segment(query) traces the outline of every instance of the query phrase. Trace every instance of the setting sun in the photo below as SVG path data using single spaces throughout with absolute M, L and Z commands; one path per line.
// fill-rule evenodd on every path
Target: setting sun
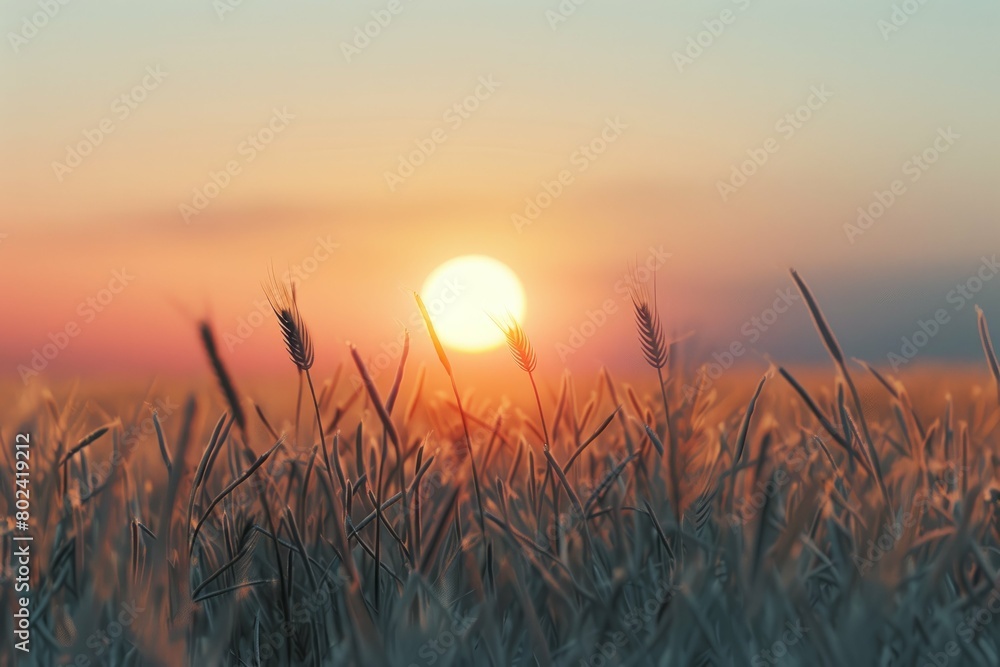
M 481 352 L 500 346 L 505 340 L 502 332 L 489 316 L 508 314 L 521 321 L 525 308 L 525 294 L 521 283 L 517 276 L 508 266 L 493 258 L 481 255 L 469 255 L 451 259 L 435 269 L 424 282 L 421 293 L 443 344 L 458 351 Z

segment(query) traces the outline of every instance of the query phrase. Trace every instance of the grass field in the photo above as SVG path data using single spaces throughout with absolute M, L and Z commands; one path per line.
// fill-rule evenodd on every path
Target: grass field
M 640 288 L 633 291 L 637 333 L 634 373 L 623 379 L 603 371 L 593 378 L 541 377 L 530 339 L 515 322 L 501 320 L 521 383 L 493 396 L 463 385 L 461 365 L 436 344 L 436 359 L 398 359 L 398 372 L 371 379 L 359 348 L 318 351 L 346 359 L 333 378 L 313 377 L 314 346 L 292 290 L 273 284 L 274 339 L 290 353 L 288 375 L 248 392 L 228 371 L 208 322 L 199 329 L 217 388 L 188 394 L 90 399 L 86 386 L 27 394 L 2 408 L 4 548 L 0 602 L 13 613 L 21 596 L 30 596 L 30 653 L 14 649 L 18 619 L 3 615 L 4 658 L 23 665 L 779 665 L 996 665 L 1000 657 L 1000 534 L 997 529 L 998 370 L 984 314 L 979 318 L 985 361 L 981 371 L 927 374 L 913 387 L 852 359 L 839 346 L 807 286 L 795 276 L 833 364 L 826 379 L 775 366 L 762 377 L 710 384 L 667 342 L 655 304 Z M 30 434 L 30 593 L 18 593 L 16 506 L 18 434 Z M 274 403 L 294 406 L 281 414 L 268 413 Z

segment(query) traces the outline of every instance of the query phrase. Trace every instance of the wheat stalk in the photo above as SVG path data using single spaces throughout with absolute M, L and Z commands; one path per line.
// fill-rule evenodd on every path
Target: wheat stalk
M 479 477 L 473 451 L 466 413 L 462 404 L 453 370 L 441 343 L 429 314 L 421 297 L 418 293 L 414 292 L 414 297 L 438 357 L 449 377 L 460 415 L 467 446 L 471 468 L 475 493 L 479 512 L 478 517 L 481 532 L 485 535 L 485 514 L 480 490 Z
M 806 303 L 815 326 L 819 332 L 829 353 L 838 367 L 849 390 L 861 424 L 861 429 L 874 475 L 882 493 L 888 512 L 892 514 L 892 503 L 884 479 L 880 464 L 861 401 L 860 396 L 847 366 L 845 357 L 840 346 L 819 305 L 808 286 L 795 269 L 790 269 L 790 273 L 795 283 Z
M 269 274 L 270 282 L 262 286 L 278 321 L 289 356 L 300 372 L 305 375 L 312 400 L 323 453 L 328 451 L 321 411 L 310 370 L 314 362 L 314 351 L 310 337 L 298 306 L 295 286 L 286 281 L 279 282 L 275 277 L 272 269 Z M 345 528 L 346 513 L 335 521 L 336 535 L 342 549 L 347 550 L 349 543 Z M 348 557 L 343 560 L 354 587 L 359 584 L 359 574 L 352 558 Z M 335 502 L 334 511 L 339 513 L 344 510 L 343 506 Z M 328 465 L 327 474 L 332 486 L 332 474 Z M 345 488 L 345 497 L 350 498 L 347 494 Z
M 270 282 L 263 286 L 268 301 L 278 321 L 286 349 L 292 361 L 301 373 L 305 375 L 313 402 L 322 446 L 326 450 L 325 434 L 321 417 L 321 412 L 310 371 L 314 361 L 314 348 L 297 303 L 295 286 L 285 281 L 278 281 L 275 277 L 272 269 L 270 273 Z
M 534 377 L 537 360 L 536 355 L 528 337 L 521 326 L 513 316 L 508 312 L 506 318 L 502 319 L 491 315 L 491 318 L 504 335 L 510 352 L 517 366 L 528 375 L 535 399 L 544 435 L 545 445 L 551 444 L 538 389 Z
M 292 361 L 300 371 L 306 372 L 311 368 L 314 362 L 314 350 L 312 342 L 298 308 L 295 287 L 284 281 L 278 281 L 271 270 L 270 283 L 263 285 L 267 299 L 278 321 L 287 351 Z
M 516 319 L 508 312 L 506 317 L 502 318 L 490 315 L 491 318 L 504 335 L 511 354 L 520 369 L 530 374 L 535 370 L 537 359 L 529 339 Z
M 245 416 L 234 385 L 218 351 L 212 327 L 208 321 L 204 321 L 199 324 L 199 333 L 214 373 L 226 400 L 230 407 L 236 423 L 245 439 L 247 426 Z
M 633 305 L 635 319 L 643 354 L 648 364 L 656 369 L 665 418 L 665 427 L 668 444 L 670 475 L 675 516 L 679 528 L 682 514 L 679 464 L 676 438 L 671 421 L 669 402 L 666 391 L 663 370 L 667 363 L 669 352 L 656 304 L 655 293 L 656 286 L 654 277 L 654 294 L 652 300 L 644 285 L 638 281 L 635 269 L 630 273 L 629 292 Z
M 629 285 L 629 293 L 633 304 L 636 323 L 644 356 L 648 364 L 654 368 L 661 369 L 665 367 L 668 357 L 668 351 L 661 321 L 655 306 L 655 295 L 652 301 L 647 290 L 633 275 Z
M 298 307 L 295 286 L 284 281 L 279 282 L 275 277 L 272 269 L 270 273 L 270 283 L 263 286 L 267 298 L 278 321 L 286 348 L 291 359 L 301 373 L 305 375 L 312 399 L 322 447 L 326 453 L 327 447 L 319 403 L 310 371 L 314 361 L 314 351 L 310 337 Z

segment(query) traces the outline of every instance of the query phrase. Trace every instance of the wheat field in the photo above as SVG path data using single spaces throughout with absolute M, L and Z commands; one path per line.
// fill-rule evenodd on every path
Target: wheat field
M 291 358 L 286 376 L 250 391 L 229 371 L 209 321 L 198 328 L 214 386 L 158 399 L 130 396 L 92 399 L 83 384 L 24 394 L 0 411 L 4 466 L 0 480 L 5 516 L 16 516 L 16 434 L 31 434 L 30 654 L 8 646 L 3 657 L 21 665 L 402 665 L 995 665 L 1000 659 L 1000 535 L 997 523 L 1000 374 L 985 315 L 978 313 L 984 366 L 963 375 L 923 377 L 914 388 L 843 351 L 806 282 L 792 272 L 832 363 L 825 377 L 779 366 L 712 384 L 666 335 L 654 294 L 632 285 L 636 339 L 620 342 L 635 349 L 635 373 L 622 379 L 605 370 L 586 378 L 552 371 L 516 320 L 499 318 L 521 383 L 500 396 L 474 392 L 441 345 L 421 302 L 427 328 L 407 335 L 431 337 L 435 355 L 413 360 L 406 342 L 393 376 L 371 377 L 362 343 L 334 351 L 313 343 L 293 286 L 272 281 L 268 294 L 277 326 L 270 332 Z M 16 609 L 17 548 L 12 518 L 4 528 L 1 600 L 5 609 Z M 333 377 L 314 377 L 316 354 L 344 359 Z M 17 641 L 17 619 L 5 613 L 3 636 Z M 272 414 L 275 402 L 293 409 Z

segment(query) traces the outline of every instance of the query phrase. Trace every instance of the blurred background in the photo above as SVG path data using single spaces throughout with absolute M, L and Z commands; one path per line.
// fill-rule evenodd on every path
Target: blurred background
M 640 364 L 624 282 L 631 263 L 656 278 L 661 315 L 670 334 L 684 338 L 690 361 L 721 364 L 746 364 L 823 362 L 826 356 L 787 274 L 793 265 L 809 281 L 847 352 L 891 371 L 939 363 L 981 363 L 974 304 L 1000 323 L 1000 302 L 996 119 L 1000 110 L 1000 4 L 986 0 L 928 3 L 861 0 L 685 2 L 380 0 L 348 3 L 182 0 L 158 3 L 8 0 L 0 12 L 6 44 L 0 51 L 0 211 L 0 312 L 4 312 L 0 364 L 7 379 L 186 376 L 206 369 L 193 322 L 211 317 L 228 360 L 241 375 L 291 372 L 259 287 L 270 265 L 297 278 L 302 309 L 317 343 L 317 367 L 326 374 L 347 357 L 344 340 L 355 341 L 369 359 L 392 354 L 403 324 L 412 328 L 412 294 L 435 267 L 455 256 L 487 253 L 518 273 L 526 291 L 525 325 L 544 368 L 594 373 L 603 364 L 624 373 Z M 476 356 L 452 353 L 468 369 L 510 364 L 504 349 Z M 414 353 L 432 359 L 424 330 L 414 328 Z

